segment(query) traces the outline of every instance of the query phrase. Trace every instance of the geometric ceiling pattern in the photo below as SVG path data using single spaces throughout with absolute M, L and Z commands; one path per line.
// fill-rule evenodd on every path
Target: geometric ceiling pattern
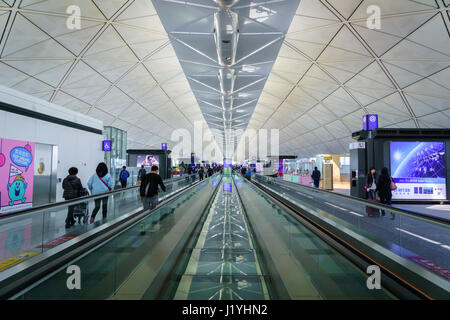
M 352 132 L 361 129 L 362 115 L 370 113 L 379 114 L 379 126 L 407 128 L 450 127 L 450 29 L 449 0 L 301 0 L 249 122 L 247 129 L 280 129 L 280 153 L 304 156 L 326 153 L 347 153 Z M 207 124 L 166 32 L 150 0 L 0 0 L 0 84 L 91 116 L 128 132 L 129 148 L 160 147 L 160 142 L 169 142 L 173 129 L 184 128 L 192 132 L 194 121 L 202 121 L 206 129 Z M 67 29 L 67 8 L 72 5 L 81 7 L 81 30 Z M 381 10 L 381 29 L 369 29 L 366 24 L 368 5 L 378 5 Z M 275 1 L 268 1 L 276 12 Z M 194 4 L 201 0 L 187 1 Z
M 280 153 L 308 157 L 318 154 L 334 154 L 347 153 L 352 133 L 362 129 L 362 115 L 378 113 L 380 127 L 415 128 L 450 128 L 450 31 L 449 0 L 302 0 L 295 15 L 282 47 L 248 127 L 253 129 L 270 128 L 280 129 Z M 369 5 L 377 5 L 381 10 L 381 29 L 368 29 L 367 24 L 367 9 Z
M 187 2 L 164 0 L 154 0 L 153 4 L 167 33 L 207 123 L 214 132 L 219 146 L 227 150 L 231 157 L 241 133 L 246 129 L 282 44 L 300 0 L 280 0 L 276 1 L 256 0 L 199 0 Z M 230 129 L 235 129 L 234 133 Z
M 160 148 L 162 142 L 170 142 L 172 132 L 179 128 L 188 129 L 192 134 L 194 121 L 201 121 L 207 127 L 173 49 L 150 0 L 6 0 L 0 0 L 0 84 L 40 98 L 101 120 L 106 124 L 128 131 L 128 148 Z M 81 9 L 81 28 L 72 30 L 66 25 L 70 15 L 66 11 L 73 4 Z

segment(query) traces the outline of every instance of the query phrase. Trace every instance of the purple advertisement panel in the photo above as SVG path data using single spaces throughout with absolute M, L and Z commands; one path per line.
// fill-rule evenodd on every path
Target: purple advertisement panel
M 137 167 L 139 167 L 142 165 L 147 166 L 145 167 L 150 167 L 154 165 L 158 166 L 159 168 L 159 156 L 157 155 L 138 155 L 137 158 Z
M 374 114 L 372 114 L 368 116 L 368 130 L 371 131 L 372 131 L 378 128 L 378 115 Z
M 0 139 L 0 215 L 13 212 L 31 207 L 33 199 L 34 165 L 35 143 L 29 142 L 19 141 L 7 139 Z
M 445 156 L 445 142 L 391 142 L 390 147 L 390 155 L 391 173 L 397 185 L 397 190 L 393 190 L 393 199 L 410 200 L 442 200 L 446 199 L 446 179 Z

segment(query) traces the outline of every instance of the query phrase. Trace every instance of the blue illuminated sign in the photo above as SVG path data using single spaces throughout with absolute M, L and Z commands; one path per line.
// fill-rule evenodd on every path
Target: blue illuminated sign
M 374 130 L 378 128 L 378 115 L 374 114 L 370 114 L 368 115 L 364 115 L 363 118 L 363 130 L 370 131 Z
M 105 140 L 104 139 L 103 144 L 102 150 L 106 152 L 110 152 L 111 150 L 111 140 Z
M 162 143 L 162 150 L 167 150 L 167 143 Z

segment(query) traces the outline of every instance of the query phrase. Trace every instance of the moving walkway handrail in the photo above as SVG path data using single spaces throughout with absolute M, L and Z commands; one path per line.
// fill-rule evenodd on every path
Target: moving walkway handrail
M 391 276 L 396 281 L 403 284 L 407 288 L 424 298 L 430 299 L 434 299 L 434 294 L 443 296 L 446 290 L 448 294 L 448 289 L 445 289 L 445 279 L 433 274 L 429 274 L 428 277 L 424 277 L 423 272 L 410 269 L 412 268 L 416 269 L 420 267 L 413 263 L 408 266 L 404 266 L 401 261 L 405 258 L 399 256 L 392 258 L 393 253 L 388 253 L 379 251 L 375 247 L 371 247 L 368 243 L 362 242 L 364 246 L 368 246 L 377 257 L 374 257 L 369 253 L 362 250 L 359 245 L 356 246 L 349 241 L 346 237 L 360 243 L 364 237 L 359 236 L 355 237 L 345 234 L 349 231 L 342 230 L 336 225 L 331 225 L 325 221 L 319 222 L 306 214 L 307 210 L 300 208 L 295 204 L 274 191 L 269 189 L 261 183 L 255 183 L 249 182 L 266 195 L 288 208 L 298 216 L 304 219 L 342 245 L 347 248 L 355 254 L 365 260 L 376 264 L 387 274 Z M 397 274 L 397 271 L 392 271 L 391 268 L 399 269 L 400 265 L 403 271 L 404 269 L 409 275 L 413 274 L 418 277 L 423 278 L 417 282 L 424 284 L 433 294 L 433 296 L 425 292 L 411 283 L 411 279 L 407 279 Z M 387 266 L 383 263 L 379 263 L 380 255 L 388 259 L 389 265 Z M 424 273 L 429 272 L 423 268 Z M 386 208 L 391 211 L 391 206 Z M 377 245 L 375 242 L 371 245 Z
M 274 181 L 278 184 L 285 183 L 290 186 L 295 186 L 299 188 L 304 188 L 308 190 L 320 193 L 325 193 L 368 206 L 374 207 L 375 208 L 405 215 L 411 215 L 415 217 L 429 222 L 430 221 L 436 223 L 436 222 L 444 224 L 448 226 L 450 225 L 450 220 L 441 217 L 437 217 L 400 208 L 385 205 L 378 202 L 373 202 L 359 198 L 330 191 L 322 189 L 315 188 L 308 186 L 294 183 L 286 180 L 278 181 L 274 178 L 257 174 L 256 176 L 269 180 L 269 179 Z
M 154 208 L 150 210 L 144 210 L 134 211 L 121 216 L 62 244 L 43 253 L 10 268 L 0 273 L 0 299 L 7 299 L 35 282 L 40 280 L 43 276 L 50 274 L 74 259 L 117 235 L 121 232 L 137 223 L 160 208 L 181 196 L 186 192 L 198 186 L 203 181 L 197 181 L 162 201 Z
M 65 200 L 58 202 L 46 204 L 22 210 L 15 212 L 5 214 L 0 216 L 0 223 L 3 220 L 28 214 L 43 211 L 50 209 L 54 209 L 58 207 L 66 207 L 70 205 L 75 205 L 86 202 L 90 200 L 94 200 L 107 197 L 108 196 L 126 192 L 131 190 L 140 188 L 140 186 L 131 186 L 131 187 L 114 190 L 99 194 L 85 196 L 69 200 Z M 168 179 L 162 181 L 166 184 L 173 183 L 181 180 L 191 176 L 186 175 L 186 177 L 182 177 L 174 179 Z

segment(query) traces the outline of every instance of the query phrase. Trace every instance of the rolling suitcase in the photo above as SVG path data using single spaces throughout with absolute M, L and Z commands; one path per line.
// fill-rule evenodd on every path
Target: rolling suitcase
M 79 224 L 83 223 L 84 224 L 88 223 L 87 222 L 89 217 L 89 213 L 88 202 L 84 202 L 79 204 L 75 206 L 74 211 L 74 219 L 77 219 Z M 89 193 L 86 189 L 83 189 L 80 193 L 80 197 L 86 196 L 90 194 Z
M 376 217 L 380 215 L 380 213 L 379 209 L 375 208 L 371 206 L 366 206 L 366 214 L 370 217 Z M 375 200 L 369 199 L 368 201 L 376 203 L 378 202 Z

